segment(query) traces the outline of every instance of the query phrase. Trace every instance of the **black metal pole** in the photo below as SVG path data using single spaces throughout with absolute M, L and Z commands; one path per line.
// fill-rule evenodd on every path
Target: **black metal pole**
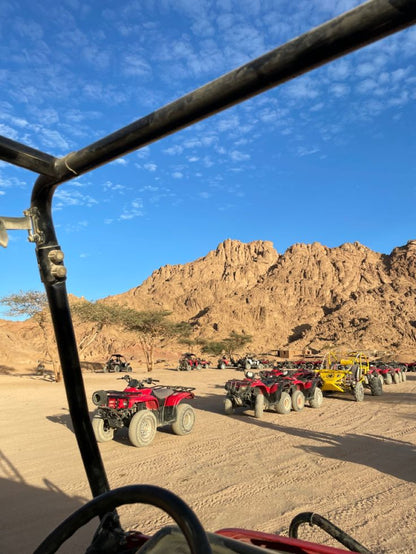
M 0 136 L 0 159 L 2 160 L 32 171 L 39 174 L 47 175 L 52 177 L 57 175 L 57 171 L 55 165 L 58 159 L 50 155 L 12 140 L 4 136 Z

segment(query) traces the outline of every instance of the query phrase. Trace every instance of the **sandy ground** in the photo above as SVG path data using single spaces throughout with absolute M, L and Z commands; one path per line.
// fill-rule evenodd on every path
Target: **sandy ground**
M 206 529 L 211 531 L 236 526 L 286 534 L 291 520 L 298 512 L 314 511 L 328 518 L 376 553 L 412 553 L 416 551 L 416 411 L 416 373 L 408 374 L 407 382 L 386 387 L 383 397 L 372 397 L 367 393 L 364 403 L 355 403 L 350 396 L 326 397 L 320 409 L 305 408 L 302 412 L 283 415 L 267 411 L 260 421 L 249 411 L 233 416 L 223 416 L 224 383 L 228 378 L 243 375 L 234 369 L 181 372 L 160 368 L 152 375 L 163 383 L 196 386 L 197 397 L 193 403 L 198 417 L 194 430 L 189 436 L 175 436 L 167 429 L 159 430 L 154 442 L 146 448 L 136 448 L 130 445 L 126 433 L 122 431 L 116 440 L 99 445 L 112 488 L 135 483 L 146 483 L 166 487 L 184 499 L 194 510 Z M 0 411 L 1 491 L 0 552 L 30 553 L 55 526 L 91 497 L 72 428 L 63 384 L 58 384 L 30 375 L 0 375 L 1 405 Z M 159 510 L 135 504 L 120 510 L 123 526 L 151 533 L 172 521 Z M 84 373 L 88 400 L 94 390 L 123 388 L 116 374 Z M 59 552 L 83 552 L 97 523 L 93 522 L 73 537 Z M 336 545 L 334 541 L 307 526 L 300 529 L 300 537 Z M 144 370 L 132 374 L 139 378 L 147 376 Z

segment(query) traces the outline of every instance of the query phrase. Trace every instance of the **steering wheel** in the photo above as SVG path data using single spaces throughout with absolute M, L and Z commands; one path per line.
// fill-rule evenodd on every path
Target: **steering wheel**
M 206 533 L 197 517 L 188 505 L 181 499 L 171 492 L 160 487 L 149 485 L 132 485 L 118 488 L 107 492 L 94 498 L 67 518 L 44 540 L 34 552 L 34 554 L 54 554 L 61 545 L 79 529 L 95 517 L 101 517 L 113 511 L 119 506 L 127 504 L 139 503 L 150 504 L 163 510 L 174 519 L 182 531 L 190 548 L 192 554 L 213 554 Z M 113 543 L 110 550 L 100 550 L 100 554 L 117 554 Z M 120 544 L 120 553 L 122 547 Z

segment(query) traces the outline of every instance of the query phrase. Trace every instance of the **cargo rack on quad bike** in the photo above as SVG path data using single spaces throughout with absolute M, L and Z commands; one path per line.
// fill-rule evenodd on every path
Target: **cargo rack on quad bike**
M 66 520 L 42 542 L 35 553 L 42 554 L 55 552 L 78 528 L 97 516 L 102 520 L 88 553 L 136 552 L 141 543 L 120 527 L 116 509 L 119 505 L 141 502 L 159 507 L 173 518 L 183 532 L 192 553 L 206 554 L 217 550 L 218 541 L 224 539 L 221 552 L 261 552 L 255 544 L 283 552 L 343 552 L 333 548 L 296 540 L 297 527 L 300 522 L 315 523 L 324 519 L 314 514 L 301 514 L 289 534 L 290 538 L 239 530 L 224 530 L 214 534 L 206 532 L 192 510 L 179 498 L 167 490 L 148 485 L 129 486 L 111 491 L 91 425 L 65 282 L 67 271 L 63 263 L 64 255 L 57 240 L 52 215 L 52 201 L 55 190 L 61 184 L 247 99 L 279 85 L 337 58 L 412 25 L 416 22 L 416 0 L 370 0 L 207 84 L 86 147 L 58 158 L 7 138 L 0 136 L 0 159 L 39 174 L 33 188 L 30 208 L 23 212 L 24 217 L 0 217 L 0 245 L 7 246 L 9 229 L 27 230 L 30 241 L 35 243 L 39 271 L 48 298 L 72 422 L 92 494 L 94 498 Z M 328 521 L 323 528 L 348 548 L 363 553 L 370 552 Z M 243 537 L 244 544 L 228 537 Z

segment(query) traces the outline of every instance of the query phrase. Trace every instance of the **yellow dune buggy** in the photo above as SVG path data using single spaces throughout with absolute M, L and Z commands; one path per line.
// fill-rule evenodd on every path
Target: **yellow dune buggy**
M 316 370 L 322 381 L 322 392 L 334 392 L 351 393 L 356 401 L 360 402 L 364 400 L 364 391 L 365 387 L 369 388 L 373 396 L 377 396 L 381 395 L 383 391 L 381 381 L 377 375 L 373 375 L 370 370 L 369 358 L 366 354 L 359 352 L 350 352 L 344 356 L 332 351 L 325 356 L 321 368 Z

